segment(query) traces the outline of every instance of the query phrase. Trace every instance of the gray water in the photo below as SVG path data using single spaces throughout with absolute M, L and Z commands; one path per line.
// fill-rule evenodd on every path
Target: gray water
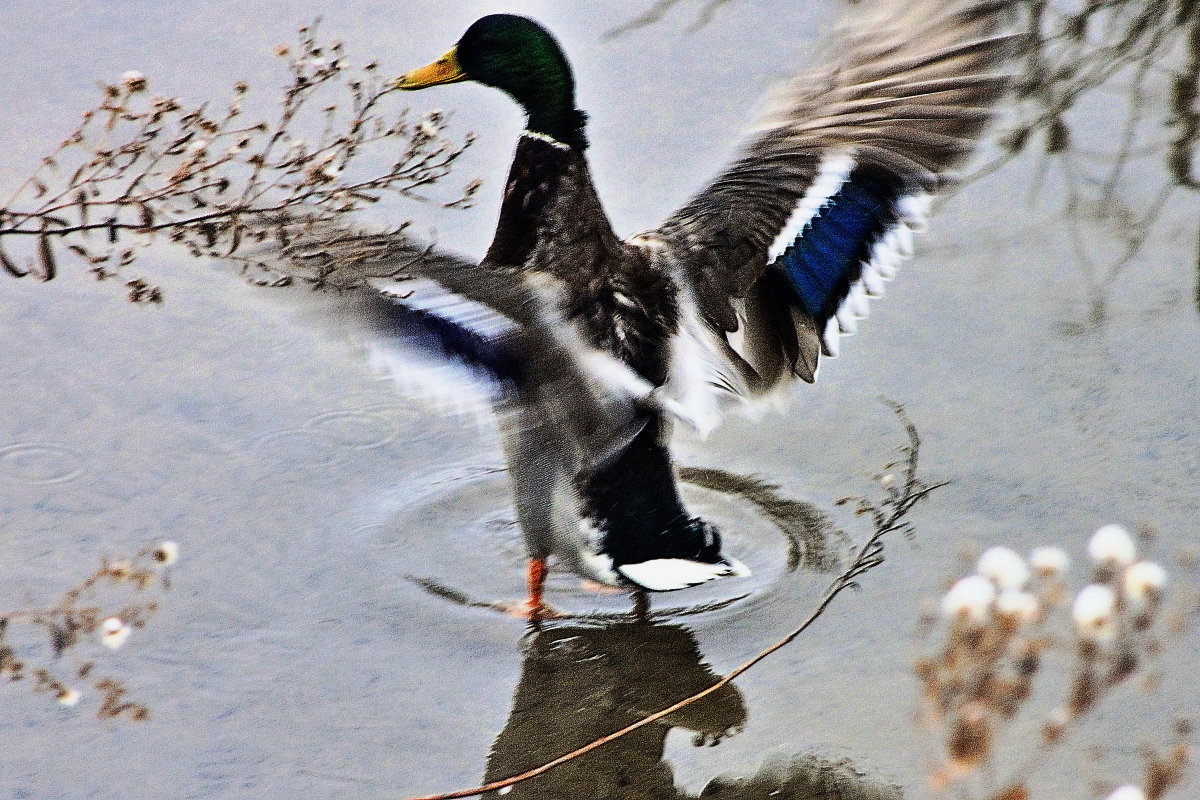
M 655 601 L 664 608 L 746 596 L 719 610 L 673 618 L 649 629 L 632 624 L 557 627 L 532 636 L 518 620 L 435 596 L 407 576 L 426 578 L 484 601 L 515 599 L 522 591 L 521 556 L 495 436 L 482 424 L 401 402 L 352 351 L 275 312 L 221 265 L 195 263 L 164 245 L 138 264 L 164 285 L 164 308 L 137 307 L 73 269 L 51 283 L 1 281 L 0 609 L 47 603 L 106 556 L 170 537 L 184 553 L 158 618 L 102 663 L 152 710 L 149 722 L 96 721 L 92 697 L 67 710 L 17 684 L 0 686 L 0 796 L 18 798 L 398 797 L 464 787 L 541 761 L 704 686 L 792 628 L 830 577 L 806 565 L 787 571 L 788 542 L 747 503 L 693 485 L 688 501 L 724 523 L 756 578 Z M 880 394 L 903 403 L 924 437 L 923 470 L 930 480 L 952 480 L 915 513 L 916 540 L 889 542 L 886 561 L 802 638 L 715 697 L 518 796 L 580 797 L 612 787 L 613 797 L 694 796 L 719 775 L 714 797 L 740 796 L 727 781 L 805 757 L 798 768 L 849 759 L 874 781 L 920 795 L 930 752 L 914 724 L 916 619 L 974 546 L 1062 544 L 1081 562 L 1087 533 L 1107 521 L 1156 527 L 1160 559 L 1195 545 L 1200 504 L 1200 321 L 1195 304 L 1196 197 L 1171 203 L 1137 259 L 1101 287 L 1106 309 L 1095 319 L 1087 279 L 1064 234 L 1071 223 L 1099 251 L 1120 245 L 1111 225 L 1061 213 L 1062 175 L 1028 157 L 961 191 L 938 211 L 913 260 L 815 386 L 798 386 L 788 412 L 728 424 L 707 441 L 680 438 L 679 462 L 763 477 L 852 537 L 866 530 L 833 501 L 872 489 L 871 475 L 893 456 L 903 434 Z M 592 2 L 208 2 L 6 4 L 0 89 L 6 113 L 0 185 L 13 186 L 94 98 L 94 81 L 139 68 L 159 91 L 194 100 L 221 96 L 240 77 L 264 93 L 279 82 L 269 51 L 317 13 L 354 56 L 396 74 L 440 55 L 478 14 L 506 9 L 539 17 L 562 38 L 575 64 L 582 106 L 592 114 L 590 153 L 599 190 L 619 231 L 632 234 L 666 215 L 720 166 L 767 87 L 814 56 L 813 40 L 837 6 L 798 7 L 786 1 L 728 3 L 712 26 L 688 34 L 689 12 L 609 42 L 600 34 L 632 14 L 633 5 Z M 1200 711 L 1195 685 L 1200 636 L 1178 636 L 1162 660 L 1163 688 L 1153 697 L 1121 689 L 1037 779 L 1050 798 L 1088 798 L 1091 780 L 1136 781 L 1139 744 L 1166 740 L 1170 719 Z M 454 109 L 454 125 L 482 133 L 455 175 L 486 179 L 478 207 L 458 212 L 413 204 L 396 209 L 459 250 L 478 255 L 490 239 L 503 173 L 522 120 L 508 100 L 479 86 L 455 85 L 412 96 L 413 107 Z M 549 599 L 575 611 L 622 611 L 623 597 L 594 596 L 556 575 Z M 1110 142 L 1110 98 L 1102 96 L 1074 112 L 1085 134 Z M 1144 161 L 1134 176 L 1133 205 L 1163 179 L 1157 162 Z M 1040 717 L 1019 724 L 1014 753 Z M 1084 755 L 1095 744 L 1106 752 L 1099 765 Z

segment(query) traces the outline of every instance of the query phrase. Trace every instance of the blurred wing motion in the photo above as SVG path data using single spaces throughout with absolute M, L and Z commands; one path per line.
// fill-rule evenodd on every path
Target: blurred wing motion
M 816 377 L 819 355 L 837 356 L 839 334 L 851 334 L 868 311 L 868 299 L 881 296 L 900 260 L 912 254 L 913 231 L 921 229 L 931 196 L 972 152 L 1010 78 L 994 71 L 1014 50 L 1019 37 L 996 33 L 1012 4 L 947 0 L 912 0 L 867 14 L 860 11 L 844 29 L 832 63 L 791 79 L 732 165 L 658 228 L 634 238 L 681 286 L 683 318 L 674 344 L 681 368 L 673 373 L 669 392 L 697 414 L 716 414 L 722 401 L 762 395 L 794 376 L 811 383 Z
M 445 411 L 499 411 L 502 423 L 526 425 L 536 419 L 541 433 L 553 428 L 559 447 L 571 449 L 576 469 L 596 466 L 634 439 L 652 412 L 683 413 L 673 402 L 620 360 L 585 344 L 573 327 L 558 319 L 557 304 L 549 300 L 554 289 L 548 276 L 483 266 L 465 258 L 426 247 L 399 232 L 375 233 L 308 220 L 297 219 L 274 223 L 273 235 L 287 244 L 269 257 L 271 271 L 295 284 L 315 287 L 325 321 L 343 328 L 370 349 L 372 362 L 383 369 L 406 397 L 435 400 Z

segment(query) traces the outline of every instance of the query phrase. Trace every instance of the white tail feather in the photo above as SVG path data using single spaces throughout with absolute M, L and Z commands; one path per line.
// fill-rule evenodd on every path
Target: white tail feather
M 734 559 L 716 563 L 699 562 L 686 559 L 655 559 L 635 564 L 628 564 L 617 567 L 617 572 L 634 583 L 650 591 L 671 591 L 685 588 L 723 577 L 734 576 L 743 577 L 751 574 L 749 569 Z

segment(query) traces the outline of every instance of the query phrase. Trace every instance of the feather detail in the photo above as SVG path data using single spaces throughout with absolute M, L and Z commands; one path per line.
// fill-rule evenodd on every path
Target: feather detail
M 815 178 L 808 190 L 798 201 L 794 210 L 768 250 L 768 260 L 775 261 L 794 242 L 804 229 L 828 204 L 832 196 L 843 186 L 856 163 L 848 150 L 834 152 L 822 158 Z
M 539 132 L 526 129 L 522 131 L 521 136 L 540 140 L 560 149 L 569 151 L 571 149 L 570 145 L 562 142 L 546 134 Z

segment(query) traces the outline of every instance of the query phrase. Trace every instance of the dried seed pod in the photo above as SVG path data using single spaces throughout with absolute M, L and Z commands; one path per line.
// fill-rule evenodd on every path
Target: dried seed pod
M 1029 577 L 1029 570 L 1023 558 L 1009 547 L 997 546 L 988 549 L 981 555 L 977 567 L 978 573 L 993 580 L 1003 589 L 1018 589 L 1025 585 Z
M 992 732 L 986 712 L 976 704 L 971 704 L 959 714 L 952 727 L 947 744 L 947 752 L 954 763 L 959 769 L 970 770 L 980 765 L 992 750 Z
M 1142 561 L 1129 566 L 1122 575 L 1122 587 L 1123 595 L 1127 601 L 1137 604 L 1152 602 L 1156 600 L 1167 579 L 1166 571 L 1157 563 Z
M 992 581 L 980 575 L 974 575 L 958 581 L 942 599 L 941 608 L 944 615 L 979 622 L 986 618 L 996 598 L 996 588 Z
M 1099 564 L 1123 567 L 1133 563 L 1136 557 L 1136 546 L 1131 535 L 1123 526 L 1111 524 L 1099 528 L 1089 540 L 1088 551 L 1093 560 Z
M 1037 547 L 1031 552 L 1029 561 L 1031 566 L 1038 575 L 1044 578 L 1056 577 L 1066 572 L 1070 564 L 1069 556 L 1061 547 Z
M 110 649 L 115 650 L 120 648 L 128 638 L 132 629 L 127 623 L 118 617 L 109 617 L 102 622 L 101 629 L 101 643 Z
M 1115 634 L 1114 618 L 1116 607 L 1116 596 L 1112 589 L 1105 585 L 1093 584 L 1081 590 L 1076 597 L 1072 607 L 1072 614 L 1079 634 L 1086 640 L 1100 642 L 1110 640 Z
M 19 268 L 7 255 L 1 248 L 0 251 L 0 266 L 7 272 L 14 277 L 19 278 L 29 275 L 28 271 Z
M 163 541 L 154 549 L 153 556 L 156 561 L 165 566 L 173 564 L 177 560 L 179 552 L 179 548 L 177 543 L 173 541 Z
M 1146 800 L 1146 794 L 1139 788 L 1130 785 L 1126 785 L 1119 788 L 1109 795 L 1105 800 Z
M 38 236 L 37 248 L 39 272 L 37 276 L 41 281 L 50 281 L 57 275 L 57 264 L 50 241 L 50 236 L 44 233 Z

